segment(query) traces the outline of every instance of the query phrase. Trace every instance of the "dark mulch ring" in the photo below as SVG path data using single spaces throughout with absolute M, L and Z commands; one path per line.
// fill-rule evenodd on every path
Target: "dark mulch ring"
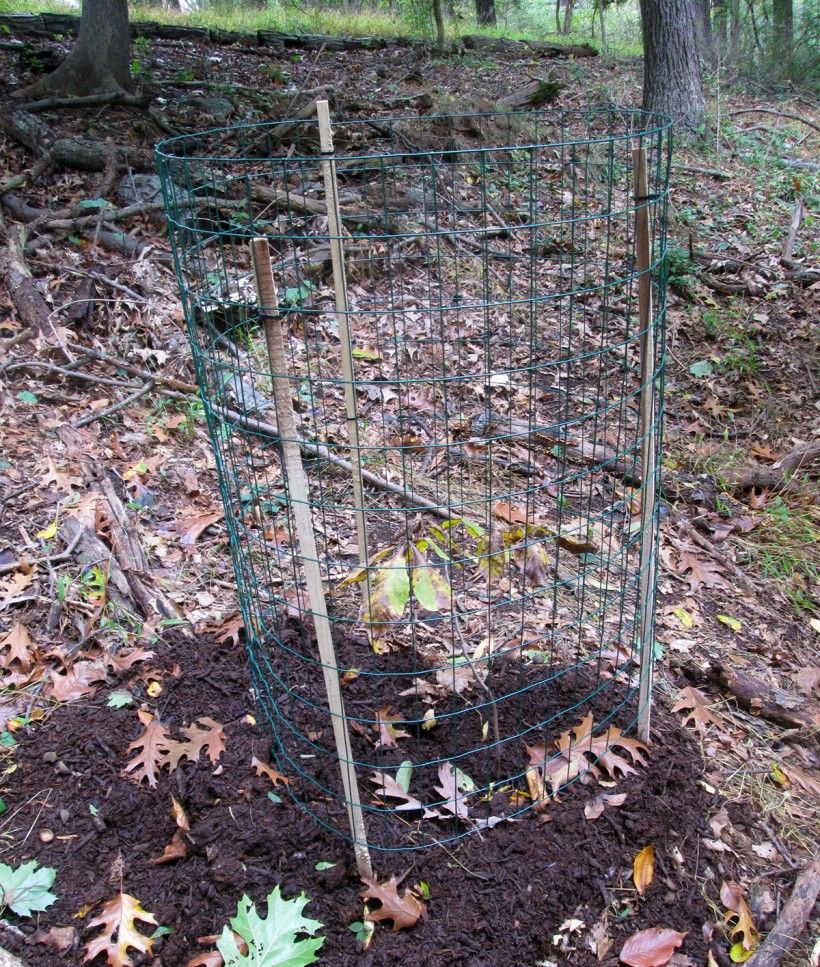
M 172 932 L 155 940 L 153 961 L 132 953 L 135 964 L 151 963 L 179 967 L 205 949 L 196 938 L 219 933 L 244 892 L 259 904 L 277 883 L 287 898 L 304 891 L 311 899 L 305 913 L 325 924 L 321 961 L 328 964 L 401 965 L 424 962 L 426 966 L 522 964 L 599 964 L 587 929 L 571 936 L 566 950 L 552 942 L 562 924 L 572 917 L 592 927 L 606 914 L 612 945 L 602 962 L 614 965 L 626 936 L 649 926 L 689 931 L 680 952 L 699 965 L 707 959 L 702 927 L 710 918 L 700 885 L 705 875 L 698 846 L 713 799 L 701 784 L 700 753 L 674 719 L 659 709 L 654 720 L 663 741 L 653 747 L 649 766 L 617 783 L 627 801 L 590 822 L 583 809 L 597 787 L 576 784 L 549 808 L 549 823 L 530 812 L 519 823 L 504 823 L 447 847 L 402 854 L 374 854 L 380 879 L 410 870 L 406 883 L 427 882 L 431 895 L 427 918 L 411 929 L 392 934 L 380 924 L 367 952 L 348 928 L 363 912 L 351 850 L 286 797 L 280 805 L 269 799 L 270 782 L 250 769 L 251 755 L 268 760 L 269 743 L 264 728 L 246 719 L 255 713 L 244 648 L 207 639 L 178 639 L 158 647 L 155 668 L 166 668 L 154 710 L 172 731 L 205 714 L 225 724 L 227 750 L 215 769 L 204 755 L 198 764 L 186 762 L 151 789 L 122 777 L 126 748 L 142 731 L 133 708 L 107 708 L 106 696 L 57 709 L 45 723 L 22 735 L 3 794 L 8 804 L 2 860 L 15 865 L 30 858 L 57 869 L 55 904 L 32 921 L 20 921 L 18 932 L 2 931 L 0 942 L 34 967 L 81 963 L 81 946 L 99 931 L 87 929 L 92 909 L 115 895 L 121 885 Z M 157 867 L 151 863 L 168 845 L 176 828 L 171 813 L 171 796 L 181 801 L 191 821 L 186 858 Z M 642 900 L 630 881 L 635 853 L 651 842 L 656 850 L 656 876 Z M 32 937 L 58 925 L 77 928 L 76 945 L 62 953 Z M 135 694 L 144 693 L 146 675 L 129 683 Z M 316 871 L 322 861 L 336 865 Z

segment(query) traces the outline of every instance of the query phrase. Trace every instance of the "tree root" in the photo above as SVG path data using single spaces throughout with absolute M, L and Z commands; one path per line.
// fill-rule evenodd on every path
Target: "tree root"
M 791 895 L 784 905 L 776 922 L 766 939 L 747 963 L 749 967 L 776 967 L 798 939 L 811 915 L 820 890 L 820 860 L 815 859 L 798 877 Z

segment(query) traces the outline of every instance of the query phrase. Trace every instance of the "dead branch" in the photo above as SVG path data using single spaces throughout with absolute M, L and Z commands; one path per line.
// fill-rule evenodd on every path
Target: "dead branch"
M 127 408 L 133 403 L 147 394 L 155 387 L 152 381 L 144 384 L 123 399 L 99 411 L 87 415 L 79 419 L 72 424 L 76 428 L 80 428 L 109 417 Z
M 554 76 L 543 79 L 534 79 L 508 94 L 497 100 L 496 105 L 498 110 L 511 110 L 524 107 L 534 107 L 553 102 L 561 91 L 563 86 Z
M 781 263 L 790 268 L 794 268 L 793 253 L 804 209 L 804 202 L 802 196 L 798 196 L 795 206 L 794 212 L 788 233 L 782 247 L 780 259 Z
M 41 334 L 49 330 L 50 309 L 44 297 L 37 286 L 26 263 L 24 254 L 25 242 L 25 230 L 20 226 L 17 231 L 10 234 L 6 248 L 0 255 L 0 276 L 19 316 L 26 328 Z
M 74 539 L 69 542 L 63 551 L 57 553 L 35 558 L 21 558 L 11 563 L 0 566 L 0 574 L 9 573 L 20 570 L 26 570 L 41 564 L 47 564 L 51 565 L 67 559 L 72 555 L 79 541 L 79 535 L 76 535 Z
M 130 106 L 142 106 L 148 101 L 147 95 L 130 95 L 124 92 L 112 92 L 78 97 L 62 96 L 47 97 L 39 100 L 20 104 L 18 109 L 32 113 L 54 109 L 69 109 L 111 104 Z
M 256 200 L 271 205 L 277 209 L 294 210 L 311 215 L 326 216 L 327 210 L 325 202 L 296 192 L 273 188 L 263 185 L 255 184 L 252 189 L 252 197 Z M 381 227 L 385 227 L 385 216 L 383 212 L 360 209 L 349 209 L 345 208 L 340 210 L 341 220 L 359 224 Z
M 791 693 L 773 686 L 754 676 L 715 662 L 709 669 L 709 677 L 732 695 L 736 700 L 739 706 L 757 717 L 766 719 L 788 728 L 817 728 L 820 724 L 820 713 L 814 704 L 801 695 Z
M 792 893 L 784 905 L 772 930 L 748 962 L 748 967 L 778 967 L 783 957 L 791 948 L 802 933 L 811 914 L 820 892 L 820 860 L 816 859 L 797 877 Z
M 688 165 L 683 165 L 675 163 L 674 168 L 676 172 L 688 173 L 705 176 L 724 181 L 732 180 L 733 175 L 721 170 L 704 167 Z
M 23 185 L 28 182 L 35 183 L 53 163 L 53 159 L 50 149 L 36 161 L 34 165 L 30 169 L 19 174 L 8 178 L 0 184 L 0 196 Z
M 794 483 L 794 479 L 806 475 L 813 479 L 820 475 L 820 439 L 797 446 L 771 466 L 757 465 L 746 468 L 729 486 L 733 491 L 742 492 L 754 489 L 781 490 Z
M 733 117 L 747 114 L 764 113 L 774 115 L 778 117 L 795 120 L 819 132 L 820 132 L 820 125 L 800 115 L 783 111 L 779 109 L 766 107 L 753 107 L 755 108 L 738 109 L 728 113 L 728 117 Z

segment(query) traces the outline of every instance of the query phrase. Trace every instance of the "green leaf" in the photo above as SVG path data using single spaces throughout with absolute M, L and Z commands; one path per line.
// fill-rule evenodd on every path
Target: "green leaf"
M 418 891 L 421 895 L 423 900 L 429 902 L 431 898 L 431 892 L 428 884 L 424 881 L 420 881 L 417 885 Z
M 89 812 L 92 816 L 96 816 L 100 813 L 98 807 L 92 803 L 89 806 Z
M 323 925 L 318 921 L 305 918 L 301 913 L 309 900 L 304 893 L 291 900 L 283 900 L 278 885 L 267 897 L 267 917 L 262 919 L 247 895 L 243 895 L 238 904 L 237 914 L 229 920 L 217 942 L 217 948 L 225 962 L 225 967 L 303 967 L 316 961 L 316 952 L 324 942 L 324 937 L 296 940 L 298 934 L 314 935 Z M 240 953 L 234 933 L 247 944 L 247 954 Z
M 369 945 L 370 941 L 375 930 L 375 922 L 369 921 L 356 921 L 350 924 L 348 929 L 354 933 L 357 939 L 366 949 Z
M 38 397 L 33 393 L 27 390 L 23 390 L 18 393 L 16 398 L 20 401 L 29 404 L 36 404 L 38 401 Z
M 710 375 L 713 371 L 712 363 L 708 360 L 702 360 L 690 364 L 689 371 L 694 377 L 705 377 Z
M 0 815 L 4 814 L 7 810 L 7 804 L 5 800 L 0 796 Z
M 673 610 L 675 616 L 684 628 L 691 629 L 694 625 L 694 620 L 691 614 L 683 607 L 678 607 Z
M 89 209 L 98 210 L 112 207 L 109 202 L 102 198 L 95 198 L 91 199 L 84 199 L 78 203 L 77 207 L 81 209 Z
M 118 689 L 110 694 L 107 704 L 110 707 L 118 709 L 133 704 L 134 698 L 128 690 L 124 689 Z
M 396 780 L 400 787 L 406 792 L 408 792 L 413 768 L 412 760 L 404 760 L 400 765 L 396 774 Z
M 7 730 L 3 730 L 5 731 L 0 732 L 0 745 L 11 747 L 17 747 L 17 742 L 13 735 Z
M 331 862 L 325 861 L 320 861 L 315 864 L 315 871 L 322 871 L 333 868 L 337 865 Z
M 58 899 L 48 890 L 53 885 L 56 875 L 56 869 L 48 867 L 39 867 L 34 859 L 16 869 L 0 862 L 0 891 L 2 891 L 2 906 L 10 909 L 19 916 L 29 917 L 35 912 L 43 911 Z
M 728 626 L 733 632 L 738 633 L 742 627 L 742 622 L 737 618 L 719 613 L 717 616 L 718 621 Z
M 281 804 L 283 800 L 280 796 L 270 790 L 267 795 L 270 800 L 276 804 Z
M 167 926 L 160 926 L 150 935 L 150 939 L 154 940 L 173 933 L 173 929 Z
M 375 351 L 371 349 L 360 347 L 356 347 L 352 351 L 351 355 L 355 358 L 365 361 L 375 362 L 380 360 L 380 355 Z

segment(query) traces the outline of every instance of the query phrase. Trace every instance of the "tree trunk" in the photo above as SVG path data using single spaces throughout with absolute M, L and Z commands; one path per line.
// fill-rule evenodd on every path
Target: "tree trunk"
M 698 50 L 692 41 L 696 28 L 691 0 L 640 0 L 644 51 L 644 82 L 643 105 L 645 109 L 671 115 L 681 129 L 694 135 L 702 123 L 705 107 L 701 82 Z
M 442 11 L 441 0 L 433 0 L 433 12 L 436 29 L 437 41 L 437 46 L 439 50 L 443 50 L 445 46 L 445 34 L 443 16 Z
M 49 95 L 79 96 L 130 90 L 130 38 L 128 24 L 127 0 L 83 0 L 80 26 L 77 41 L 65 61 L 52 73 L 16 95 L 32 99 Z
M 606 0 L 599 0 L 599 10 L 601 34 L 601 48 L 604 53 L 607 49 L 606 28 L 605 16 L 606 6 Z
M 772 45 L 772 59 L 774 64 L 778 65 L 783 74 L 788 74 L 792 55 L 793 35 L 793 0 L 773 0 L 772 8 L 773 18 Z
M 730 9 L 731 13 L 730 24 L 729 49 L 729 55 L 733 65 L 738 62 L 740 54 L 741 23 L 740 0 L 730 0 Z
M 475 0 L 476 14 L 477 24 L 481 26 L 494 26 L 496 23 L 496 17 L 495 0 Z
M 714 7 L 714 22 L 715 26 L 714 43 L 716 56 L 722 60 L 726 58 L 728 41 L 728 17 L 729 11 L 728 0 L 715 0 Z
M 699 52 L 702 60 L 710 65 L 714 63 L 715 55 L 712 33 L 710 0 L 694 0 L 694 15 L 696 24 Z
M 555 7 L 555 11 L 556 31 L 559 35 L 562 33 L 561 22 L 561 0 L 556 0 Z
M 570 33 L 572 24 L 573 9 L 575 0 L 566 0 L 563 27 L 563 34 L 566 35 Z

